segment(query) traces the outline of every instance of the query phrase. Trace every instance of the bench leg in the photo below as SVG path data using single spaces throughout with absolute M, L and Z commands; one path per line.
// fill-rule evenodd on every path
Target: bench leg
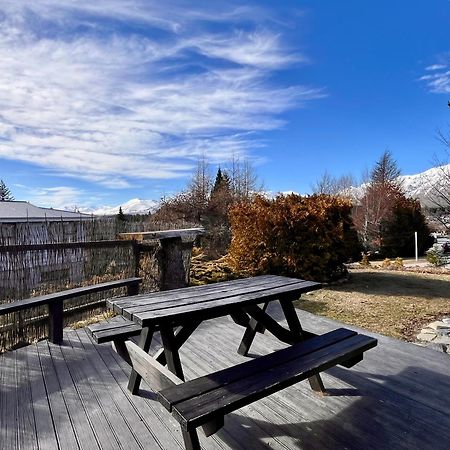
M 52 343 L 57 344 L 62 344 L 63 340 L 63 302 L 55 302 L 49 304 L 49 339 Z
M 139 341 L 139 347 L 147 353 L 149 351 L 154 331 L 154 327 L 148 327 L 142 329 Z M 142 378 L 134 369 L 132 369 L 129 380 L 128 385 L 128 390 L 133 394 L 137 394 L 139 390 L 140 383 Z
M 201 449 L 198 437 L 197 431 L 195 430 L 189 432 L 183 431 L 182 432 L 183 438 L 186 450 L 199 450 Z
M 252 343 L 257 332 L 264 332 L 264 327 L 261 326 L 255 318 L 251 318 L 245 332 L 241 342 L 238 349 L 238 352 L 240 355 L 247 356 Z M 268 303 L 267 301 L 262 308 L 263 313 L 267 309 Z

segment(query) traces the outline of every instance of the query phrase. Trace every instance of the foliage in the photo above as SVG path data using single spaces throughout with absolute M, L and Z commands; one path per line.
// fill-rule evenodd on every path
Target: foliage
M 421 255 L 431 245 L 430 230 L 427 224 L 426 219 L 417 200 L 406 197 L 399 180 L 400 171 L 390 152 L 385 151 L 372 170 L 365 194 L 355 207 L 353 215 L 354 221 L 363 245 L 366 251 L 375 251 L 386 257 L 407 256 L 413 256 L 415 252 L 414 233 L 418 232 L 418 248 Z
M 414 233 L 417 232 L 418 238 L 418 251 L 421 256 L 432 244 L 434 239 L 430 236 L 430 231 L 418 200 L 409 199 L 402 195 L 398 197 L 395 201 L 390 214 L 381 224 L 381 250 L 382 254 L 390 257 L 397 256 L 413 256 L 415 253 L 415 248 Z
M 369 255 L 366 253 L 362 253 L 362 258 L 359 264 L 364 267 L 369 267 L 371 265 L 369 259 Z
M 256 189 L 256 182 L 257 178 L 252 167 L 248 161 L 242 162 L 233 156 L 228 169 L 224 170 L 219 167 L 213 184 L 212 181 L 211 170 L 208 163 L 204 157 L 198 161 L 197 167 L 189 185 L 185 191 L 171 198 L 163 200 L 159 209 L 153 216 L 151 220 L 157 220 L 161 222 L 177 222 L 181 221 L 203 226 L 206 232 L 201 238 L 201 246 L 209 258 L 216 258 L 226 254 L 231 241 L 230 225 L 228 215 L 229 206 L 241 200 L 251 198 Z
M 388 268 L 390 267 L 392 263 L 391 259 L 387 258 L 385 258 L 382 263 L 382 267 L 384 268 Z
M 427 261 L 434 266 L 437 267 L 445 264 L 447 259 L 446 258 L 443 253 L 434 248 L 431 248 L 431 249 L 427 251 L 426 256 Z
M 365 194 L 354 209 L 353 216 L 354 222 L 363 245 L 366 251 L 379 251 L 381 247 L 382 237 L 381 233 L 382 231 L 381 224 L 389 219 L 392 213 L 392 208 L 398 198 L 403 196 L 401 186 L 398 181 L 398 177 L 400 173 L 396 162 L 392 157 L 391 152 L 385 151 L 377 162 L 372 170 Z
M 303 197 L 296 195 L 279 196 L 272 200 L 257 196 L 252 200 L 241 202 L 232 206 L 230 210 L 230 217 L 232 233 L 232 240 L 229 252 L 230 263 L 233 269 L 251 274 L 269 273 L 296 276 L 306 279 L 327 280 L 337 277 L 346 271 L 344 264 L 349 258 L 347 238 L 352 235 L 351 204 L 348 200 L 324 195 L 314 195 L 310 197 Z
M 14 201 L 14 198 L 11 193 L 9 189 L 6 185 L 3 180 L 0 180 L 0 201 Z

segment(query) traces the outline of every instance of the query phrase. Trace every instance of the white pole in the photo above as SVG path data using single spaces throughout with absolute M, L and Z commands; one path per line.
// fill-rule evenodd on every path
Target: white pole
M 418 235 L 416 230 L 415 235 L 415 260 L 418 261 Z

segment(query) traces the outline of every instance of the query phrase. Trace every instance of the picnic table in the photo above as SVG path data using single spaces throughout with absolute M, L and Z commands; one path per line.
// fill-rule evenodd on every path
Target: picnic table
M 307 378 L 312 389 L 319 393 L 326 393 L 319 373 L 337 364 L 350 367 L 362 360 L 363 353 L 377 344 L 375 339 L 343 328 L 318 336 L 303 330 L 293 303 L 303 294 L 321 288 L 321 283 L 293 278 L 271 275 L 261 276 L 207 285 L 183 288 L 169 291 L 111 299 L 107 301 L 108 306 L 123 317 L 119 322 L 105 323 L 90 326 L 90 330 L 97 343 L 112 341 L 116 350 L 132 367 L 128 388 L 133 393 L 137 395 L 142 377 L 158 392 L 158 399 L 181 424 L 186 449 L 200 449 L 196 428 L 201 427 L 208 437 L 223 426 L 225 415 L 239 408 Z M 244 328 L 243 338 L 237 348 L 240 354 L 246 356 L 257 333 L 269 332 L 281 341 L 287 343 L 288 347 L 197 379 L 186 381 L 179 352 L 182 346 L 203 321 L 229 315 L 235 323 Z M 269 314 L 268 305 L 275 301 L 279 302 L 285 321 L 283 326 Z M 155 331 L 160 333 L 162 347 L 153 357 L 148 354 Z M 139 338 L 138 345 L 127 338 L 137 334 Z

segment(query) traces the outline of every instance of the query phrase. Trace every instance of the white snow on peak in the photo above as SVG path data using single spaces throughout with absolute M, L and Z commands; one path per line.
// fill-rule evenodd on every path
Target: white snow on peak
M 158 202 L 154 200 L 147 200 L 136 198 L 130 200 L 125 203 L 115 206 L 104 206 L 90 210 L 83 210 L 83 212 L 87 212 L 94 215 L 105 216 L 110 216 L 118 214 L 120 208 L 122 208 L 123 213 L 132 215 L 137 214 L 147 214 L 152 212 L 158 207 Z
M 429 206 L 433 204 L 433 191 L 436 186 L 448 184 L 450 180 L 450 164 L 432 168 L 420 173 L 412 175 L 402 175 L 398 178 L 407 197 L 418 199 L 423 206 Z M 351 196 L 358 199 L 362 197 L 364 194 L 367 184 L 363 184 L 361 185 L 350 189 Z

